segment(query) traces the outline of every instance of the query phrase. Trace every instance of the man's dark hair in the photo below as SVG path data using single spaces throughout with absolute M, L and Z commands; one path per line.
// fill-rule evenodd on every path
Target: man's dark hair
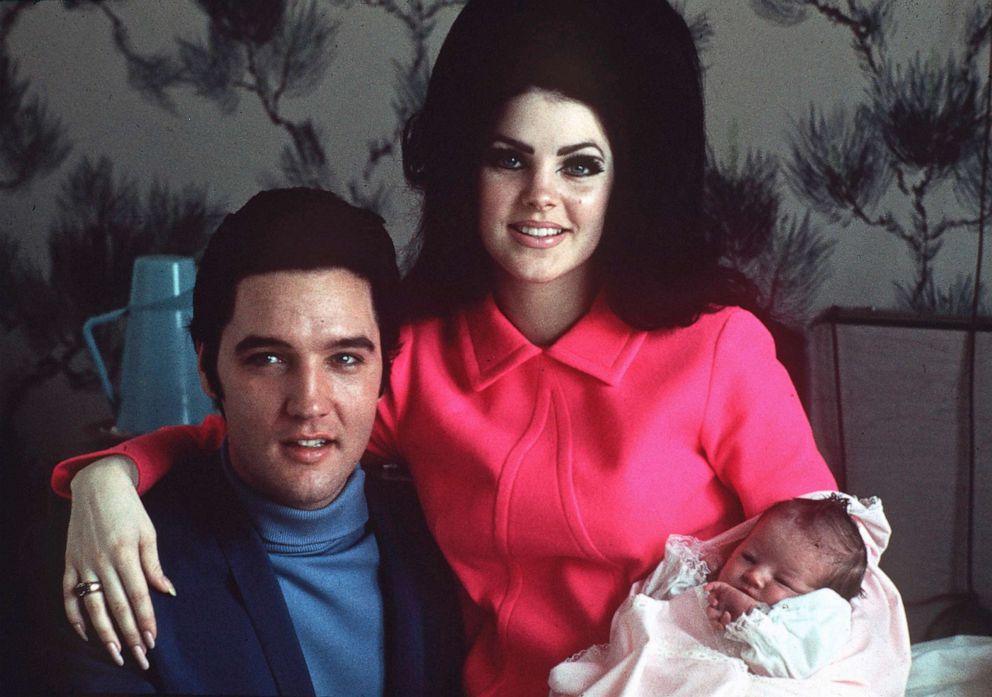
M 511 99 L 535 87 L 587 105 L 601 120 L 614 155 L 615 173 L 602 238 L 594 258 L 610 307 L 623 320 L 636 328 L 653 329 L 691 324 L 700 314 L 725 304 L 747 304 L 751 287 L 740 274 L 721 266 L 722 245 L 703 225 L 702 203 L 706 147 L 700 68 L 691 33 L 683 19 L 664 0 L 470 0 L 453 24 L 433 68 L 424 105 L 406 124 L 403 143 L 404 170 L 409 183 L 423 194 L 422 222 L 410 248 L 417 258 L 405 280 L 407 298 L 415 316 L 447 316 L 476 301 L 492 289 L 492 263 L 482 245 L 478 229 L 478 175 L 482 157 L 502 108 Z
M 768 508 L 762 515 L 759 522 L 773 516 L 791 522 L 809 539 L 823 559 L 831 566 L 831 572 L 821 582 L 823 587 L 830 588 L 849 601 L 861 593 L 861 585 L 867 568 L 867 550 L 856 524 L 848 513 L 848 501 L 842 497 L 834 494 L 822 499 L 811 499 L 797 498 L 779 502 Z
M 398 349 L 400 318 L 398 299 L 399 276 L 393 243 L 378 215 L 349 204 L 333 193 L 316 189 L 295 188 L 264 191 L 255 195 L 239 210 L 226 216 L 209 241 L 199 266 L 193 297 L 193 315 L 189 330 L 194 343 L 203 350 L 202 366 L 210 386 L 219 397 L 222 391 L 217 371 L 217 358 L 222 332 L 233 316 L 237 285 L 243 278 L 280 271 L 304 271 L 339 268 L 347 270 L 368 281 L 371 287 L 373 307 L 380 334 L 383 370 L 380 392 L 388 385 L 390 362 Z

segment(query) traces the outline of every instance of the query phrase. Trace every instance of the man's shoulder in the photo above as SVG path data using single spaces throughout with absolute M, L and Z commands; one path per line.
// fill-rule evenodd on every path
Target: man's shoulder
M 146 499 L 151 500 L 153 496 L 162 498 L 166 494 L 191 484 L 197 484 L 215 487 L 223 477 L 220 449 L 207 452 L 201 452 L 174 462 L 168 472 L 149 492 Z M 197 493 L 188 490 L 188 494 Z
M 457 583 L 428 529 L 412 481 L 402 468 L 388 466 L 384 467 L 366 467 L 365 488 L 371 528 L 376 537 L 380 553 L 380 584 L 389 613 L 387 617 L 387 656 L 392 665 L 390 694 L 460 694 L 460 668 L 464 659 L 464 641 Z
M 417 566 L 434 564 L 436 545 L 428 529 L 412 480 L 402 467 L 391 465 L 379 466 L 362 466 L 365 473 L 364 490 L 369 512 L 369 522 L 386 562 L 410 563 L 410 559 L 417 559 Z M 440 560 L 440 553 L 436 551 L 436 558 Z
M 206 524 L 216 515 L 217 507 L 229 505 L 229 487 L 222 470 L 220 451 L 207 452 L 176 462 L 165 477 L 145 495 L 144 502 L 149 516 L 158 529 L 163 524 L 180 525 L 184 527 Z
M 374 466 L 362 466 L 365 473 L 364 491 L 369 510 L 370 521 L 373 530 L 380 541 L 380 546 L 387 544 L 394 535 L 399 537 L 406 547 L 407 543 L 418 544 L 425 533 L 433 543 L 429 535 L 413 482 L 405 468 L 398 465 L 387 464 Z

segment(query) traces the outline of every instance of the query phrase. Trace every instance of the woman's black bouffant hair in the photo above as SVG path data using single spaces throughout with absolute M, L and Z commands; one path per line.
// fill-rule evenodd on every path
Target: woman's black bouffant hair
M 503 104 L 531 88 L 547 89 L 588 105 L 600 117 L 614 153 L 615 177 L 603 237 L 595 256 L 609 305 L 630 326 L 647 329 L 689 325 L 703 312 L 745 300 L 748 286 L 741 276 L 720 266 L 721 246 L 702 226 L 702 199 L 705 146 L 703 102 L 698 56 L 684 20 L 664 0 L 470 0 L 453 24 L 434 66 L 424 106 L 406 125 L 403 144 L 404 170 L 409 183 L 424 195 L 420 227 L 410 246 L 417 258 L 404 281 L 412 318 L 449 315 L 484 296 L 491 288 L 490 261 L 479 238 L 477 220 L 477 176 L 482 157 Z

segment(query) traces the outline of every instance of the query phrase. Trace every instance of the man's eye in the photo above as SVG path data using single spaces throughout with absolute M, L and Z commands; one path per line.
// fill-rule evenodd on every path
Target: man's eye
M 597 157 L 588 155 L 572 157 L 564 162 L 563 170 L 567 175 L 575 177 L 586 177 L 595 175 L 601 173 L 605 170 L 605 165 L 601 159 Z
M 247 360 L 249 364 L 257 366 L 274 365 L 278 364 L 282 362 L 279 356 L 271 353 L 259 353 L 250 355 Z
M 346 367 L 350 367 L 358 365 L 363 362 L 362 358 L 353 354 L 346 353 L 342 354 L 337 354 L 331 358 L 335 364 Z
M 493 147 L 488 150 L 485 156 L 485 164 L 490 167 L 513 170 L 520 169 L 524 166 L 523 159 L 519 153 L 512 149 L 499 147 Z

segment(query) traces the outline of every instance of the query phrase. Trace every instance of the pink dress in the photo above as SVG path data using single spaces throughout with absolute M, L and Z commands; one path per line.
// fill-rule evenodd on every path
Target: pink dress
M 381 401 L 369 452 L 409 464 L 431 530 L 467 593 L 466 618 L 470 648 L 464 675 L 469 695 L 546 695 L 550 667 L 585 647 L 608 640 L 611 616 L 634 581 L 649 572 L 671 532 L 708 539 L 785 498 L 837 486 L 816 449 L 805 414 L 766 329 L 751 314 L 733 307 L 703 316 L 690 327 L 647 332 L 631 329 L 600 302 L 551 347 L 536 347 L 517 331 L 490 298 L 449 320 L 427 320 L 405 328 L 387 394 Z M 215 423 L 171 429 L 131 442 L 126 453 L 140 463 L 142 489 L 163 470 L 177 451 L 214 444 L 222 433 Z M 69 474 L 83 462 L 60 463 L 52 482 L 66 492 Z

